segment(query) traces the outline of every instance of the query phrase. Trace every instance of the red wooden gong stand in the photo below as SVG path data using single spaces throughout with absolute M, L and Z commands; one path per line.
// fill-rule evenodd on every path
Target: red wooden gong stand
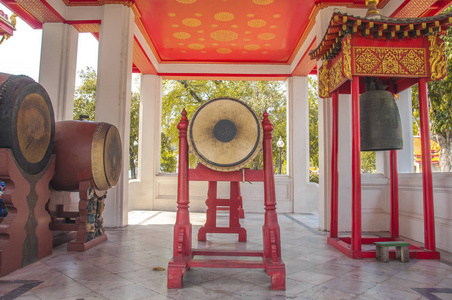
M 277 219 L 273 169 L 271 134 L 273 127 L 269 120 L 266 111 L 262 122 L 264 133 L 263 147 L 264 165 L 264 170 L 247 170 L 231 172 L 228 176 L 220 172 L 201 167 L 194 169 L 189 169 L 188 160 L 188 149 L 187 136 L 188 120 L 184 109 L 179 126 L 179 155 L 177 209 L 176 222 L 174 228 L 173 251 L 173 257 L 168 265 L 168 275 L 167 284 L 168 288 L 181 288 L 183 283 L 183 276 L 191 267 L 218 268 L 263 268 L 271 278 L 271 290 L 285 290 L 285 266 L 281 258 L 280 229 Z M 233 182 L 240 182 L 244 176 L 246 181 L 264 181 L 264 189 L 265 219 L 263 227 L 263 251 L 242 250 L 192 249 L 192 227 L 189 216 L 189 180 L 198 180 L 221 181 L 225 180 Z M 261 257 L 261 259 L 249 260 L 194 259 L 196 255 L 213 256 Z

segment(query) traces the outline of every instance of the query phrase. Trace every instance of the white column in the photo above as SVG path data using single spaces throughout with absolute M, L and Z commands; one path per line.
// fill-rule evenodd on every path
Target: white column
M 413 137 L 412 108 L 411 91 L 411 87 L 399 93 L 399 96 L 397 102 L 401 119 L 403 136 L 403 149 L 398 151 L 398 173 L 414 173 L 414 160 Z
M 350 94 L 342 95 L 341 93 L 338 100 L 338 210 L 339 222 L 338 227 L 339 231 L 350 230 L 351 226 L 351 217 L 352 207 L 351 203 L 352 199 L 352 179 L 351 175 L 352 165 L 352 159 L 351 155 L 352 151 L 352 118 L 351 109 L 352 103 Z
M 319 230 L 328 230 L 330 225 L 330 214 L 331 192 L 331 125 L 332 127 L 331 119 L 332 113 L 331 98 L 325 99 L 319 97 L 318 102 L 319 123 L 318 127 L 319 141 Z M 324 34 L 328 27 L 331 16 L 334 11 L 333 7 L 328 7 L 319 12 L 316 18 L 316 24 L 313 29 L 316 31 L 316 40 L 320 42 L 323 38 Z M 322 65 L 322 61 L 318 61 L 317 66 L 318 71 Z
M 108 191 L 104 214 L 105 226 L 110 227 L 124 226 L 128 224 L 128 186 L 129 154 L 130 116 L 131 81 L 133 49 L 133 34 L 134 16 L 132 11 L 129 7 L 119 4 L 103 5 L 103 12 L 100 30 L 97 86 L 96 101 L 96 121 L 106 122 L 115 125 L 118 129 L 121 137 L 123 156 L 122 174 L 115 188 Z
M 314 183 L 309 182 L 309 125 L 309 106 L 308 83 L 308 77 L 303 77 L 295 76 L 290 78 L 288 82 L 289 92 L 289 137 L 288 141 L 290 152 L 290 174 L 292 175 L 293 195 L 293 209 L 294 213 L 318 213 L 318 185 Z
M 56 121 L 67 120 L 73 119 L 74 94 L 75 86 L 78 34 L 75 28 L 71 25 L 59 23 L 44 23 L 43 28 L 40 65 L 39 82 L 45 88 L 51 99 L 54 111 Z
M 154 183 L 156 174 L 159 172 L 160 160 L 160 143 L 161 103 L 162 81 L 160 76 L 152 75 L 141 75 L 140 116 L 138 154 L 138 179 L 129 181 L 129 210 L 149 210 L 154 209 Z

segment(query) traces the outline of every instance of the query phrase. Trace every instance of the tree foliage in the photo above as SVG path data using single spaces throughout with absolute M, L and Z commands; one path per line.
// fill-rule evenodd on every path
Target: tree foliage
M 94 121 L 95 119 L 95 104 L 97 81 L 97 74 L 95 70 L 87 66 L 86 69 L 79 72 L 78 74 L 82 81 L 80 86 L 77 87 L 75 91 L 73 117 L 74 120 L 78 120 L 81 115 L 88 116 L 87 120 Z
M 86 120 L 95 121 L 95 105 L 97 82 L 97 74 L 95 70 L 89 67 L 84 70 L 80 71 L 78 75 L 82 79 L 81 85 L 76 88 L 75 93 L 73 116 L 74 120 L 78 120 L 82 114 L 89 117 Z M 132 92 L 131 99 L 130 134 L 129 145 L 129 165 L 131 178 L 136 178 L 137 173 L 138 155 L 138 142 L 139 120 L 139 111 L 140 105 L 139 100 L 139 92 Z
M 195 110 L 203 103 L 211 99 L 222 97 L 229 97 L 239 99 L 246 103 L 253 109 L 260 119 L 265 109 L 269 114 L 269 118 L 274 127 L 273 136 L 273 156 L 276 172 L 278 168 L 279 149 L 275 145 L 280 136 L 287 146 L 286 129 L 286 86 L 284 82 L 276 81 L 233 81 L 213 80 L 209 81 L 205 80 L 164 80 L 163 85 L 162 108 L 161 159 L 160 172 L 177 172 L 178 135 L 177 126 L 180 119 L 182 110 L 185 108 L 187 112 L 187 117 L 190 119 Z M 250 163 L 247 167 L 254 169 L 261 168 L 263 164 L 262 155 L 258 155 L 254 161 Z M 286 146 L 282 150 L 282 173 L 286 174 Z M 197 163 L 195 158 L 190 153 L 190 167 L 195 167 Z
M 448 72 L 445 78 L 441 80 L 428 82 L 428 89 L 429 111 L 431 137 L 441 146 L 439 162 L 440 171 L 445 172 L 452 172 L 452 73 L 452 28 L 448 28 L 447 35 L 442 36 L 445 44 L 445 51 L 447 68 Z M 419 135 L 419 100 L 418 85 L 412 87 L 413 122 L 413 130 L 415 135 Z M 450 12 L 450 8 L 445 11 Z

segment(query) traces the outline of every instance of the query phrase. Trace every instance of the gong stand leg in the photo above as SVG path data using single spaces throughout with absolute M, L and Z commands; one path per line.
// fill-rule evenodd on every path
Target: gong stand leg
M 264 133 L 263 149 L 264 163 L 264 189 L 265 219 L 263 227 L 263 258 L 266 265 L 266 270 L 268 275 L 271 276 L 271 286 L 272 290 L 285 290 L 285 266 L 281 258 L 280 229 L 278 222 L 276 210 L 276 200 L 274 182 L 272 150 L 272 135 L 273 127 L 268 118 L 268 113 L 265 112 L 262 124 Z
M 240 193 L 239 182 L 230 182 L 230 206 L 229 223 L 229 227 L 234 229 L 238 231 L 239 237 L 239 242 L 246 242 L 247 238 L 247 234 L 245 228 L 242 228 L 239 221 L 240 215 L 240 202 L 241 198 Z
M 398 190 L 398 179 L 397 156 L 397 151 L 393 149 L 390 153 L 390 176 L 391 198 L 391 238 L 399 238 L 399 208 L 398 201 L 399 203 Z
M 206 233 L 208 233 L 207 227 L 208 228 L 212 228 L 216 227 L 217 199 L 217 181 L 209 181 L 208 184 L 208 193 L 206 203 L 207 208 L 206 213 L 206 222 L 204 226 L 199 229 L 198 234 L 198 241 L 206 241 Z
M 331 208 L 330 231 L 330 238 L 338 238 L 338 91 L 335 91 L 332 96 L 332 139 L 331 162 Z
M 238 195 L 239 207 L 239 218 L 244 218 L 244 214 L 243 201 L 241 194 L 240 184 L 238 181 L 237 185 L 238 193 L 239 197 Z
M 419 99 L 420 121 L 420 131 L 422 155 L 422 170 L 423 192 L 424 216 L 424 241 L 426 250 L 436 251 L 435 238 L 434 208 L 432 175 L 431 164 L 431 151 L 430 140 L 429 119 L 428 110 L 427 87 L 427 83 L 425 78 L 420 78 L 418 83 L 419 89 Z
M 177 211 L 176 218 L 176 222 L 174 227 L 173 246 L 173 259 L 168 263 L 167 284 L 168 288 L 182 288 L 182 276 L 189 268 L 187 263 L 192 257 L 192 246 L 191 242 L 192 238 L 192 227 L 189 216 L 189 183 L 188 170 L 189 166 L 188 153 L 187 131 L 188 125 L 187 112 L 186 114 L 185 108 L 182 113 L 182 117 L 177 127 L 179 131 L 179 154 L 178 177 Z
M 359 77 L 353 76 L 351 91 L 352 95 L 352 171 L 352 221 L 351 244 L 352 251 L 361 251 L 361 163 L 360 152 L 361 148 L 360 135 L 360 123 L 359 90 Z

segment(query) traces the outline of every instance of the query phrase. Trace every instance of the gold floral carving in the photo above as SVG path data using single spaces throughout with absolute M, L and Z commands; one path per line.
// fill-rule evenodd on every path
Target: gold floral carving
M 322 98 L 328 98 L 329 96 L 329 88 L 328 90 L 329 84 L 329 76 L 328 65 L 328 61 L 325 61 L 320 69 L 319 76 L 319 96 Z
M 426 54 L 426 50 L 423 48 L 404 48 L 368 47 L 354 47 L 353 50 L 354 61 L 353 68 L 353 74 L 363 76 L 394 76 L 394 75 L 402 77 L 427 77 Z
M 329 92 L 333 91 L 341 85 L 346 79 L 343 75 L 342 73 L 343 63 L 343 58 L 341 57 L 333 64 L 329 71 Z
M 342 44 L 343 54 L 343 71 L 346 78 L 350 79 L 352 78 L 351 67 L 351 52 L 350 35 L 348 35 L 348 37 L 343 40 L 343 46 Z
M 437 43 L 437 40 L 435 36 L 429 36 L 430 45 L 429 49 L 430 53 L 430 58 L 429 58 L 431 78 L 433 80 L 437 80 L 443 78 L 446 74 L 445 50 L 444 46 L 444 42 Z

